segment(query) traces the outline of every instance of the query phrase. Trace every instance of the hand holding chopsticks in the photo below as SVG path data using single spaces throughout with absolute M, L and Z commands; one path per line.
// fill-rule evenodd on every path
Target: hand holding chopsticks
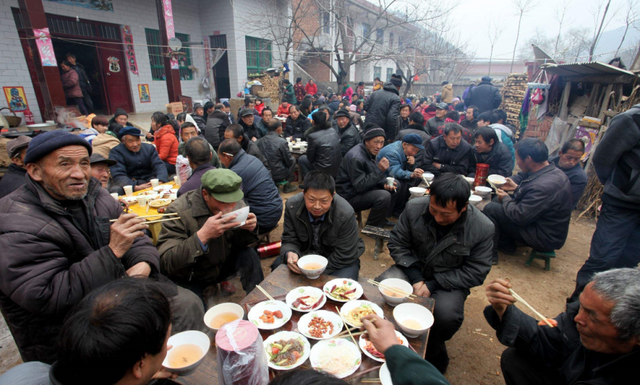
M 509 289 L 509 291 L 514 298 L 519 302 L 520 302 L 527 307 L 533 312 L 543 321 L 549 326 L 552 327 L 556 327 L 550 321 L 539 312 L 529 304 L 521 297 L 511 289 Z
M 410 300 L 414 300 L 418 297 L 416 295 L 412 293 L 408 293 L 398 288 L 397 288 L 383 284 L 369 278 L 368 282 L 373 285 L 389 291 L 399 295 L 399 296 L 403 296 L 409 299 Z

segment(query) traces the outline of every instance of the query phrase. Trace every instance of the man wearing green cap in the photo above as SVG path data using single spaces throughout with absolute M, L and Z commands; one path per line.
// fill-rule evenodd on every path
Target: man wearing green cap
M 163 222 L 157 245 L 160 255 L 160 263 L 161 271 L 178 284 L 191 290 L 203 299 L 203 292 L 207 287 L 221 282 L 239 272 L 243 289 L 248 293 L 264 278 L 258 255 L 253 248 L 247 247 L 258 240 L 255 232 L 257 223 L 255 214 L 250 212 L 245 222 L 235 221 L 236 215 L 222 216 L 244 206 L 243 200 L 244 195 L 241 189 L 242 179 L 233 171 L 226 169 L 208 170 L 201 178 L 202 186 L 181 196 L 167 208 L 166 213 L 177 213 L 181 220 Z

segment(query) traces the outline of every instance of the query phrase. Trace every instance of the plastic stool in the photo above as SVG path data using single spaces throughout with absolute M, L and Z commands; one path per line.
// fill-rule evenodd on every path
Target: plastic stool
M 550 271 L 551 267 L 551 258 L 555 258 L 556 256 L 555 251 L 547 252 L 543 252 L 532 249 L 530 253 L 529 252 L 529 257 L 525 263 L 525 266 L 529 267 L 534 259 L 541 259 L 545 261 L 545 269 L 546 271 Z

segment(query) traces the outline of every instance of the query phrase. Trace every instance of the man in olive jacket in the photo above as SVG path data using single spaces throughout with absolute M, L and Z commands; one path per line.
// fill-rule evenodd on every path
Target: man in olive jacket
M 298 194 L 290 198 L 286 204 L 282 244 L 280 256 L 272 263 L 272 270 L 284 263 L 295 273 L 301 273 L 297 264 L 298 259 L 308 254 L 318 254 L 328 259 L 328 264 L 324 273 L 344 278 L 358 279 L 360 264 L 360 257 L 364 251 L 364 243 L 358 234 L 359 230 L 354 211 L 347 201 L 335 193 L 335 184 L 333 178 L 329 175 L 320 171 L 311 171 L 304 180 L 304 193 Z
M 234 215 L 221 217 L 244 206 L 242 199 L 244 195 L 241 189 L 242 179 L 235 172 L 225 169 L 208 170 L 202 177 L 202 187 L 186 193 L 168 207 L 166 213 L 177 213 L 181 220 L 163 222 L 157 245 L 160 256 L 160 267 L 162 272 L 179 285 L 189 289 L 203 299 L 203 290 L 209 286 L 222 282 L 239 271 L 244 291 L 249 292 L 264 279 L 257 252 L 248 246 L 258 240 L 255 231 L 257 223 L 255 214 L 250 213 L 244 224 L 239 227 Z
M 435 298 L 434 322 L 429 335 L 428 347 L 425 358 L 445 374 L 449 361 L 445 341 L 450 340 L 460 327 L 464 319 L 464 304 L 471 288 L 482 284 L 491 268 L 491 252 L 494 227 L 489 219 L 472 205 L 468 205 L 470 189 L 464 177 L 450 173 L 445 173 L 434 180 L 431 186 L 430 197 L 411 199 L 391 232 L 388 248 L 395 264 L 376 279 L 380 281 L 389 278 L 399 278 L 412 283 L 415 295 Z

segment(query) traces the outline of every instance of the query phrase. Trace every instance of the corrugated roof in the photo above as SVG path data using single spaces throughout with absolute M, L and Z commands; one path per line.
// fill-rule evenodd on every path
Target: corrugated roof
M 633 73 L 626 70 L 621 69 L 617 67 L 600 62 L 594 61 L 590 62 L 573 63 L 563 64 L 544 64 L 540 66 L 552 74 L 568 77 L 573 76 L 607 75 L 628 75 L 633 77 L 638 76 Z

